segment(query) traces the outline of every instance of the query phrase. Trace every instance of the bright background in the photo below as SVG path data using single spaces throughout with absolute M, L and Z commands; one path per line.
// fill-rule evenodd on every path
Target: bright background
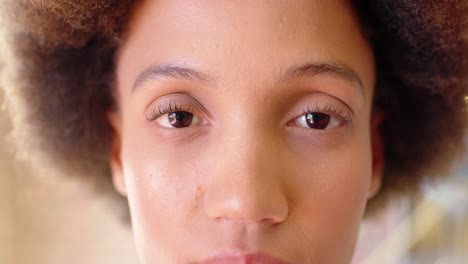
M 44 176 L 35 176 L 23 165 L 13 159 L 14 151 L 6 142 L 9 126 L 4 112 L 0 112 L 0 263 L 15 264 L 46 264 L 79 263 L 94 264 L 109 263 L 120 264 L 137 263 L 130 230 L 118 219 L 110 201 L 96 197 L 82 185 L 72 181 Z M 375 218 L 364 222 L 362 227 L 354 264 L 458 264 L 468 263 L 468 165 L 466 165 L 437 186 L 427 187 L 424 196 L 414 200 L 400 200 L 388 204 L 386 210 Z

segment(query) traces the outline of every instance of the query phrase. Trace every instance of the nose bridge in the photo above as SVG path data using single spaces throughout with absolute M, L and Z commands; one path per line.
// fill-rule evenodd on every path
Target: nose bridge
M 282 174 L 278 141 L 272 133 L 262 125 L 248 125 L 249 121 L 237 125 L 224 134 L 219 154 L 214 157 L 216 166 L 211 175 L 207 192 L 205 196 L 204 208 L 208 216 L 212 219 L 221 219 L 242 222 L 263 222 L 276 223 L 284 221 L 288 214 L 288 207 L 285 189 L 282 183 Z

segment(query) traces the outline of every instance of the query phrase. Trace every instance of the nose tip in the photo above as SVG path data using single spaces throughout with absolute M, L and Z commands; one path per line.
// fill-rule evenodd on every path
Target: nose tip
M 235 198 L 226 199 L 223 204 L 219 204 L 219 207 L 212 207 L 211 210 L 208 210 L 207 214 L 211 219 L 220 220 L 231 220 L 236 222 L 245 223 L 256 223 L 275 224 L 280 223 L 284 221 L 287 215 L 286 211 L 282 205 L 282 204 L 271 203 L 267 205 L 269 207 L 262 207 L 258 204 L 252 203 L 247 204 Z
M 216 189 L 206 193 L 204 203 L 205 211 L 208 217 L 213 220 L 228 220 L 243 223 L 248 223 L 277 224 L 282 222 L 287 218 L 289 209 L 286 199 L 283 192 L 279 186 L 274 186 L 245 180 L 234 183 L 232 183 L 225 187 L 215 187 Z

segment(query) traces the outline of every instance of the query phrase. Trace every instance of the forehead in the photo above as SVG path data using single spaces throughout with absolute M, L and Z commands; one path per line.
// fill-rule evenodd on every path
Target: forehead
M 135 77 L 149 65 L 173 63 L 194 65 L 214 75 L 229 77 L 233 80 L 241 76 L 255 75 L 255 78 L 269 78 L 293 64 L 302 64 L 310 62 L 330 62 L 347 65 L 361 76 L 365 86 L 371 86 L 373 81 L 373 60 L 369 45 L 362 36 L 357 19 L 348 2 L 339 0 L 321 1 L 317 0 L 299 1 L 236 1 L 220 0 L 190 1 L 164 0 L 162 1 L 142 1 L 134 10 L 127 29 L 127 37 L 121 49 L 119 59 L 118 76 L 123 75 Z M 132 87 L 131 80 L 118 80 L 125 87 Z

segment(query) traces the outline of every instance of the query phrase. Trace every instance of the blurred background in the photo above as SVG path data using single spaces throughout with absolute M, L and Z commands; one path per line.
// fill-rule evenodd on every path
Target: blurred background
M 6 143 L 9 126 L 4 111 L 0 111 L 0 263 L 13 264 L 59 264 L 137 263 L 130 228 L 126 227 L 116 215 L 111 202 L 101 197 L 93 196 L 92 192 L 76 182 L 44 176 L 39 177 L 14 160 L 14 150 Z M 457 264 L 468 263 L 468 165 L 465 164 L 444 181 L 436 185 L 429 185 L 424 188 L 424 195 L 414 200 L 403 199 L 388 203 L 385 210 L 380 214 L 363 222 L 356 253 L 353 264 Z

